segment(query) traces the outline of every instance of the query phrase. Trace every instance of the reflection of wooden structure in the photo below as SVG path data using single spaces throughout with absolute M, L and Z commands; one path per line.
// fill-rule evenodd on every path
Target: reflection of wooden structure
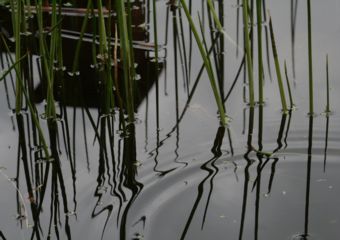
M 99 106 L 102 94 L 101 85 L 101 81 L 99 73 L 93 64 L 90 56 L 92 48 L 92 38 L 84 38 L 79 58 L 79 76 L 70 73 L 66 70 L 71 69 L 73 56 L 77 41 L 75 33 L 68 32 L 68 34 L 63 35 L 63 54 L 65 61 L 66 71 L 63 71 L 63 78 L 57 78 L 55 84 L 55 99 L 62 102 L 67 105 L 78 106 L 84 105 L 90 107 L 94 107 Z M 153 51 L 153 48 L 148 46 L 135 44 L 134 47 L 134 55 L 136 68 L 136 72 L 139 80 L 136 80 L 136 92 L 135 101 L 136 107 L 139 105 L 148 92 L 154 81 L 157 81 L 158 76 L 155 75 L 155 64 L 149 55 L 149 51 Z M 44 84 L 40 84 L 35 91 L 36 101 L 39 102 L 43 100 L 46 92 Z M 118 64 L 118 70 L 119 78 L 123 76 L 122 67 Z M 124 81 L 118 80 L 121 84 Z
M 85 7 L 86 1 L 77 1 L 77 8 L 62 7 L 58 10 L 62 17 L 61 28 L 63 63 L 65 67 L 65 71 L 56 74 L 55 86 L 54 91 L 55 99 L 62 102 L 66 105 L 77 106 L 85 105 L 91 107 L 98 106 L 102 95 L 100 90 L 101 82 L 98 72 L 94 66 L 93 57 L 93 47 L 98 48 L 98 37 L 96 33 L 97 24 L 98 10 L 94 9 L 90 12 L 91 18 L 88 18 L 88 22 L 83 39 L 79 59 L 79 76 L 70 74 L 74 60 L 74 55 L 77 43 L 80 36 L 80 29 L 87 11 Z M 132 16 L 132 34 L 136 72 L 141 80 L 136 81 L 136 96 L 135 105 L 137 107 L 147 93 L 153 83 L 158 77 L 155 70 L 155 64 L 150 56 L 150 52 L 154 51 L 154 47 L 148 43 L 148 32 L 146 28 L 146 19 L 145 0 L 131 2 Z M 9 9 L 2 7 L 0 10 L 0 20 L 4 23 L 1 25 L 3 29 L 8 29 L 8 35 L 12 34 L 11 30 L 10 13 Z M 42 76 L 41 82 L 33 92 L 35 102 L 41 102 L 46 96 L 46 84 Z M 50 14 L 52 10 L 51 6 L 46 5 L 41 9 L 45 15 L 44 24 L 47 30 L 49 29 Z M 114 36 L 116 21 L 114 11 L 111 11 L 111 31 Z M 109 17 L 110 11 L 104 7 L 103 12 L 105 19 Z M 37 24 L 31 24 L 32 32 L 37 32 Z M 123 76 L 122 69 L 119 65 L 119 76 Z M 31 6 L 30 13 L 35 14 L 35 8 Z M 32 52 L 37 53 L 36 47 L 32 47 Z M 113 48 L 114 39 L 112 37 L 111 42 Z M 33 19 L 33 23 L 37 20 Z

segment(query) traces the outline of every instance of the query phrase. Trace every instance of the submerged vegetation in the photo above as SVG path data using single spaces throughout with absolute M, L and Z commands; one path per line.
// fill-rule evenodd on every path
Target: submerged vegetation
M 200 97 L 199 86 L 210 86 L 205 91 L 214 104 L 212 112 L 218 112 L 218 117 L 196 106 L 207 118 L 191 118 L 190 125 L 198 127 L 200 122 L 212 118 L 218 128 L 211 149 L 212 156 L 198 168 L 208 174 L 198 185 L 198 192 L 190 212 L 179 234 L 180 239 L 186 239 L 196 214 L 202 210 L 201 230 L 205 227 L 209 203 L 218 171 L 218 160 L 227 155 L 231 158 L 224 161 L 234 165 L 234 172 L 237 179 L 237 165 L 232 159 L 239 157 L 245 160 L 242 206 L 239 222 L 238 239 L 245 239 L 247 201 L 251 190 L 255 192 L 255 239 L 258 239 L 259 217 L 261 194 L 261 174 L 270 165 L 267 195 L 271 193 L 277 163 L 288 148 L 287 141 L 297 101 L 291 79 L 295 82 L 295 31 L 297 0 L 291 0 L 292 28 L 292 67 L 287 69 L 287 63 L 281 64 L 279 31 L 275 27 L 275 16 L 270 16 L 265 0 L 237 0 L 234 7 L 237 14 L 237 23 L 242 19 L 242 31 L 236 26 L 237 34 L 235 42 L 227 30 L 224 1 L 201 0 L 202 6 L 191 0 L 172 0 L 165 2 L 150 0 L 126 1 L 122 0 L 74 1 L 50 0 L 0 0 L 0 79 L 3 83 L 14 129 L 18 132 L 17 176 L 12 185 L 17 193 L 17 218 L 25 221 L 27 228 L 32 227 L 31 239 L 42 239 L 45 233 L 42 227 L 44 219 L 50 219 L 47 228 L 48 236 L 60 234 L 57 226 L 64 225 L 66 239 L 72 239 L 70 217 L 77 214 L 77 149 L 81 144 L 88 171 L 93 153 L 97 154 L 98 173 L 95 192 L 96 203 L 91 215 L 92 219 L 106 212 L 102 235 L 102 240 L 113 212 L 118 211 L 114 221 L 118 231 L 114 233 L 122 239 L 128 239 L 127 226 L 129 212 L 134 206 L 146 186 L 137 177 L 138 167 L 142 165 L 137 153 L 141 152 L 154 160 L 153 173 L 160 179 L 188 166 L 188 162 L 180 162 L 179 151 L 180 126 L 184 118 L 196 110 L 192 99 Z M 309 232 L 308 227 L 312 153 L 315 110 L 313 73 L 312 22 L 311 1 L 307 0 L 307 23 L 306 30 L 308 42 L 308 96 L 309 112 L 305 214 L 305 229 L 300 239 L 307 239 Z M 246 134 L 246 150 L 235 156 L 232 137 L 233 112 L 227 107 L 240 106 L 243 115 L 242 135 Z M 280 123 L 275 143 L 265 144 L 263 140 L 267 129 L 264 124 L 270 111 L 279 112 Z M 164 96 L 168 95 L 168 71 L 174 83 L 174 115 L 161 106 L 161 91 L 159 82 L 163 76 Z M 165 170 L 162 164 L 160 150 L 175 134 L 176 144 L 174 165 Z M 326 164 L 329 118 L 331 111 L 330 95 L 329 62 L 327 54 L 326 59 L 326 127 L 324 169 Z M 25 203 L 20 184 L 20 168 L 23 168 L 29 204 Z M 144 134 L 138 128 L 141 121 L 139 114 L 141 105 L 145 107 Z M 206 205 L 200 210 L 205 185 L 210 186 Z M 230 49 L 236 50 L 236 63 L 225 61 Z M 145 135 L 144 149 L 137 149 L 138 133 Z M 106 192 L 114 196 L 113 203 L 102 207 Z M 266 92 L 265 86 L 273 78 L 279 87 Z M 161 119 L 174 118 L 175 124 L 162 128 Z M 155 136 L 149 137 L 150 127 L 148 122 L 155 123 Z M 48 217 L 42 215 L 49 198 L 50 212 Z M 133 226 L 146 225 L 144 214 Z M 227 136 L 229 143 L 229 151 L 223 149 L 223 141 Z M 275 75 L 271 75 L 271 63 L 275 63 Z M 183 79 L 183 92 L 181 96 L 179 79 Z M 276 101 L 281 103 L 281 108 L 273 109 Z M 144 239 L 138 232 L 133 239 Z M 82 136 L 80 136 L 79 121 L 82 125 Z M 9 179 L 0 166 L 0 173 Z M 149 115 L 156 116 L 154 120 L 147 119 Z M 240 31 L 243 43 L 238 42 Z M 230 78 L 237 64 L 236 74 Z M 149 92 L 155 95 L 153 100 Z M 160 11 L 160 6 L 167 10 Z M 81 121 L 77 115 L 80 111 Z

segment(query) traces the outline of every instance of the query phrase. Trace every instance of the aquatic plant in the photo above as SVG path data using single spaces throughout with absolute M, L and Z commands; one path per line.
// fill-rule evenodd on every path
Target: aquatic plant
M 290 105 L 290 109 L 293 109 L 294 105 L 293 100 L 291 89 L 290 82 L 289 80 L 287 68 L 286 61 L 284 61 L 284 68 L 286 79 L 287 86 L 289 95 Z
M 308 39 L 308 59 L 309 79 L 309 114 L 313 115 L 314 113 L 314 106 L 313 79 L 313 63 L 312 44 L 312 25 L 311 20 L 312 22 L 311 15 L 311 4 L 310 0 L 307 0 L 307 19 Z
M 185 0 L 180 0 L 182 6 L 184 10 L 190 26 L 195 38 L 198 47 L 205 66 L 210 82 L 215 98 L 218 108 L 222 125 L 226 125 L 226 118 L 224 108 L 221 97 L 220 97 L 215 78 L 212 68 L 210 60 L 206 50 L 203 45 L 203 43 L 199 35 L 193 20 L 186 3 Z
M 280 67 L 278 56 L 275 39 L 272 21 L 271 17 L 269 17 L 269 25 L 271 38 L 272 44 L 272 49 L 274 60 L 277 78 L 278 84 L 279 86 L 281 101 L 283 113 L 287 113 L 287 109 L 288 111 L 286 100 L 285 93 L 283 85 L 282 77 Z
M 251 42 L 249 36 L 249 22 L 248 24 L 249 19 L 248 10 L 249 12 L 248 5 L 248 0 L 243 0 L 243 25 L 245 44 L 246 63 L 246 67 L 248 72 L 249 92 L 249 103 L 250 107 L 254 107 L 255 106 L 254 93 L 254 89 L 253 70 L 253 63 L 251 49 Z
M 118 17 L 118 25 L 120 41 L 121 52 L 123 64 L 124 72 L 124 78 L 125 100 L 126 100 L 129 122 L 134 122 L 134 84 L 135 74 L 133 58 L 133 52 L 131 46 L 132 46 L 131 29 L 131 23 L 129 26 L 129 20 L 128 20 L 131 16 L 131 10 L 128 5 L 127 11 L 126 13 L 124 2 L 123 0 L 117 0 L 116 3 L 116 9 Z
M 325 112 L 328 113 L 330 113 L 331 112 L 330 107 L 330 98 L 329 100 L 330 96 L 329 93 L 330 89 L 329 84 L 329 68 L 328 53 L 326 56 L 326 87 L 327 99 Z
M 264 79 L 263 70 L 263 63 L 262 44 L 262 0 L 256 0 L 256 8 L 257 24 L 258 50 L 258 78 L 259 104 L 263 104 L 264 103 L 263 86 L 263 77 Z

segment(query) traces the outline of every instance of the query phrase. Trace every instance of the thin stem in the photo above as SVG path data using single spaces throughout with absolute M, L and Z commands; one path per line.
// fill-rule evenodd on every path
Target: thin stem
M 281 100 L 282 108 L 283 112 L 286 113 L 287 113 L 287 106 L 284 88 L 283 85 L 282 77 L 280 67 L 277 50 L 276 46 L 274 33 L 272 24 L 272 20 L 270 16 L 269 17 L 269 24 L 270 32 L 272 43 L 272 48 L 275 66 L 276 71 L 277 75 L 277 79 L 279 87 Z
M 207 71 L 210 82 L 215 98 L 219 110 L 220 116 L 220 118 L 222 125 L 226 125 L 225 113 L 224 108 L 221 97 L 220 97 L 218 89 L 216 83 L 215 77 L 209 61 L 208 56 L 205 50 L 202 42 L 199 36 L 198 32 L 191 16 L 188 8 L 185 2 L 185 0 L 180 0 L 188 20 L 190 25 L 199 49 L 201 55 L 203 59 L 206 70 Z
M 330 101 L 329 97 L 330 99 L 329 94 L 330 89 L 329 86 L 329 69 L 328 54 L 326 56 L 326 76 L 327 92 L 327 100 L 326 109 L 326 113 L 329 113 L 331 111 L 330 108 Z
M 249 89 L 249 101 L 250 107 L 254 107 L 255 104 L 254 99 L 254 93 L 253 74 L 253 67 L 251 53 L 251 49 L 249 36 L 248 17 L 248 0 L 243 0 L 243 14 L 244 32 L 245 42 L 246 62 L 246 66 L 248 71 Z
M 309 114 L 313 114 L 314 113 L 314 109 L 313 98 L 314 100 L 313 93 L 313 63 L 312 58 L 313 60 L 312 53 L 312 41 L 311 18 L 311 5 L 310 0 L 307 0 L 307 6 L 308 24 L 308 53 L 309 71 Z

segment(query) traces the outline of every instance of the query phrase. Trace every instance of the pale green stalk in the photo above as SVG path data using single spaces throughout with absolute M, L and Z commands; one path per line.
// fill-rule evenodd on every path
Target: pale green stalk
M 15 42 L 15 57 L 17 64 L 15 65 L 17 77 L 16 75 L 16 108 L 15 106 L 16 113 L 19 113 L 21 109 L 22 105 L 22 91 L 21 86 L 19 82 L 22 75 L 21 66 L 21 62 L 18 60 L 21 59 L 21 23 L 24 19 L 23 18 L 21 9 L 22 7 L 22 1 L 20 0 L 17 1 L 11 0 L 10 3 L 12 11 L 12 19 L 13 27 Z
M 311 116 L 314 112 L 314 107 L 313 100 L 314 102 L 313 91 L 313 70 L 312 43 L 312 39 L 311 20 L 312 22 L 311 15 L 311 5 L 310 0 L 307 0 L 307 5 L 308 25 L 308 53 L 309 73 L 309 114 L 311 114 Z
M 251 49 L 249 36 L 248 17 L 248 0 L 243 0 L 243 13 L 244 33 L 245 41 L 246 61 L 246 66 L 248 71 L 249 89 L 249 101 L 250 107 L 254 107 L 255 106 L 254 95 L 254 90 L 253 71 L 253 66 L 251 54 Z
M 216 83 L 215 77 L 213 71 L 209 62 L 208 56 L 205 50 L 202 42 L 196 29 L 195 25 L 191 16 L 188 8 L 185 2 L 185 0 L 180 0 L 183 7 L 185 13 L 189 22 L 189 24 L 193 33 L 199 49 L 201 55 L 206 69 L 215 98 L 219 111 L 222 125 L 226 125 L 226 121 L 224 109 L 223 105 Z
M 292 109 L 294 106 L 292 95 L 291 90 L 290 84 L 288 76 L 287 68 L 286 63 L 286 61 L 284 61 L 284 67 L 286 79 L 288 90 L 290 102 L 290 108 Z
M 51 67 L 50 62 L 48 58 L 48 53 L 46 43 L 44 37 L 45 34 L 43 26 L 42 5 L 42 0 L 36 0 L 37 21 L 38 25 L 38 29 L 40 34 L 38 34 L 39 44 L 40 57 L 41 59 L 42 69 L 45 74 L 46 79 L 48 87 L 47 100 L 47 108 L 46 113 L 47 117 L 54 117 L 56 116 L 53 95 L 53 74 L 51 74 L 52 65 Z
M 134 122 L 134 111 L 133 86 L 132 81 L 134 80 L 134 76 L 132 74 L 131 68 L 134 68 L 133 63 L 131 57 L 133 55 L 130 43 L 131 39 L 129 39 L 129 33 L 125 10 L 124 1 L 122 0 L 116 0 L 116 9 L 118 17 L 118 21 L 120 36 L 120 45 L 121 53 L 123 58 L 124 78 L 125 85 L 126 99 L 127 109 L 129 122 Z
M 88 0 L 85 17 L 84 18 L 82 24 L 81 30 L 78 42 L 77 43 L 76 49 L 75 51 L 75 55 L 73 63 L 72 71 L 73 75 L 78 69 L 79 58 L 80 50 L 83 38 L 88 21 L 88 18 L 91 10 L 92 4 L 92 0 Z
M 99 24 L 99 49 L 100 55 L 102 59 L 102 63 L 104 67 L 105 71 L 104 70 L 103 74 L 105 85 L 105 112 L 108 113 L 113 106 L 113 94 L 112 92 L 113 88 L 111 72 L 111 62 L 110 58 L 111 58 L 109 51 L 108 40 L 106 33 L 105 19 L 104 18 L 102 0 L 98 1 Z M 109 32 L 111 31 L 109 28 Z
M 262 44 L 262 0 L 256 0 L 257 23 L 258 46 L 258 73 L 259 93 L 259 104 L 263 104 L 264 103 L 263 88 L 263 63 Z
M 226 39 L 234 46 L 239 50 L 237 51 L 243 51 L 235 41 L 227 34 L 223 28 L 223 27 L 220 21 L 217 13 L 212 2 L 212 0 L 207 0 L 208 4 L 209 10 L 212 14 L 214 21 L 218 31 L 222 34 L 223 34 Z
M 327 113 L 331 112 L 330 107 L 330 101 L 329 90 L 330 92 L 329 83 L 329 66 L 328 59 L 328 55 L 327 53 L 326 60 L 326 77 L 327 93 L 327 97 L 326 112 Z
M 282 108 L 284 113 L 287 113 L 287 106 L 284 88 L 283 85 L 282 77 L 280 67 L 277 50 L 276 47 L 275 38 L 272 23 L 271 17 L 269 15 L 269 24 L 270 32 L 272 43 L 272 48 L 275 66 L 280 93 Z

